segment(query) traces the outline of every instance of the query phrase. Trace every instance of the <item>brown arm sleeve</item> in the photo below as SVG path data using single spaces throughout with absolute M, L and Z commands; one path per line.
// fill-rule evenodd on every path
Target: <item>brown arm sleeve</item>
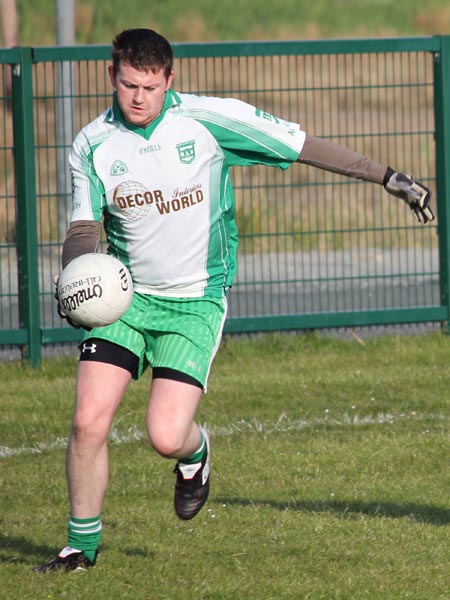
M 80 255 L 96 251 L 99 243 L 101 230 L 101 224 L 95 221 L 87 220 L 81 220 L 72 222 L 67 232 L 62 251 L 62 266 L 63 268 L 72 260 Z
M 326 139 L 307 135 L 305 141 L 304 145 L 298 158 L 298 162 L 310 165 L 321 169 L 356 178 L 381 184 L 385 183 L 385 177 L 389 167 L 376 162 L 367 157 Z

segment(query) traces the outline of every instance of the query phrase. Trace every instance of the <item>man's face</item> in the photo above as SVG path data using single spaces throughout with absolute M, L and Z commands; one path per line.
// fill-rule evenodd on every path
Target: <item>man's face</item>
M 112 85 L 115 89 L 118 102 L 124 117 L 127 122 L 133 125 L 144 127 L 154 120 L 160 113 L 163 105 L 166 91 L 170 88 L 173 78 L 173 72 L 167 79 L 163 69 L 160 70 L 155 73 L 151 71 L 140 71 L 135 69 L 127 63 L 121 63 L 120 68 L 115 76 L 111 64 L 109 68 L 109 73 Z

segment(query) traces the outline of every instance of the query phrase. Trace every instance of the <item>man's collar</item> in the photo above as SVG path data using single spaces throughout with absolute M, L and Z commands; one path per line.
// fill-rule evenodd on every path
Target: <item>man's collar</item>
M 107 121 L 110 122 L 118 121 L 131 131 L 133 131 L 148 139 L 158 124 L 162 119 L 167 110 L 181 103 L 179 96 L 173 90 L 169 89 L 166 93 L 161 112 L 154 120 L 144 127 L 128 123 L 125 119 L 119 105 L 116 92 L 113 93 L 113 102 L 112 107 L 107 116 Z

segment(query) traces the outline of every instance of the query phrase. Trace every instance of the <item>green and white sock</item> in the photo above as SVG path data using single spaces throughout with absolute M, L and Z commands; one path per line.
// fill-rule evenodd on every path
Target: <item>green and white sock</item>
M 83 551 L 86 557 L 92 562 L 94 562 L 96 556 L 96 552 L 100 542 L 102 531 L 102 522 L 100 516 L 92 518 L 81 519 L 71 516 L 68 522 L 68 544 L 71 548 Z
M 188 457 L 180 460 L 181 463 L 186 464 L 193 464 L 201 462 L 203 458 L 206 451 L 206 440 L 203 432 L 200 427 L 201 440 L 200 447 L 193 453 Z

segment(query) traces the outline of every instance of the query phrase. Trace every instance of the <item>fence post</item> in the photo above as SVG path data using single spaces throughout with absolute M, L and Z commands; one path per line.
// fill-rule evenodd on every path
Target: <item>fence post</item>
M 15 174 L 17 201 L 16 214 L 16 237 L 18 265 L 19 315 L 20 327 L 27 330 L 27 345 L 22 348 L 22 358 L 30 361 L 33 368 L 41 363 L 41 342 L 38 258 L 35 161 L 33 88 L 32 79 L 32 48 L 20 48 L 20 63 L 13 65 L 12 85 L 13 93 L 13 120 L 15 163 Z
M 435 106 L 435 130 L 436 152 L 436 185 L 439 221 L 437 226 L 439 238 L 440 297 L 441 305 L 447 307 L 447 331 L 449 326 L 450 314 L 449 286 L 450 276 L 450 267 L 449 252 L 450 238 L 448 234 L 450 230 L 450 212 L 449 208 L 450 198 L 450 67 L 450 36 L 440 36 L 441 44 L 441 53 L 435 53 L 434 68 L 435 92 L 434 100 Z
M 74 137 L 74 83 L 74 65 L 68 61 L 62 61 L 58 66 L 58 77 L 57 126 L 56 130 L 57 140 L 57 198 L 58 232 L 60 241 L 64 239 L 70 220 L 70 212 L 71 185 L 70 178 L 66 176 L 68 171 L 67 162 L 68 152 Z M 57 0 L 57 37 L 58 45 L 71 46 L 75 45 L 75 0 Z

